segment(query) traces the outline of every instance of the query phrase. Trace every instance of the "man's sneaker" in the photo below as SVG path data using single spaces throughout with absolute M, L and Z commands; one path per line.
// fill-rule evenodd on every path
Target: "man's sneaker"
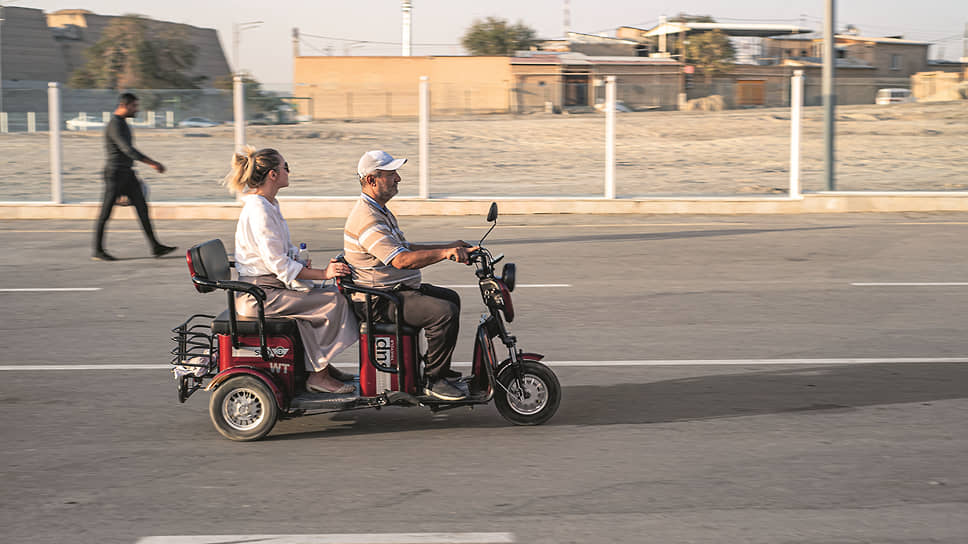
M 155 258 L 159 258 L 174 251 L 177 247 L 173 246 L 159 245 L 153 249 L 152 253 Z
M 440 377 L 449 379 L 453 381 L 458 381 L 462 377 L 461 373 L 451 368 L 448 368 L 440 372 Z
M 97 261 L 117 261 L 118 259 L 104 251 L 97 251 L 92 255 L 91 259 Z
M 454 401 L 463 399 L 467 397 L 467 393 L 444 379 L 440 379 L 424 387 L 424 393 L 437 399 Z

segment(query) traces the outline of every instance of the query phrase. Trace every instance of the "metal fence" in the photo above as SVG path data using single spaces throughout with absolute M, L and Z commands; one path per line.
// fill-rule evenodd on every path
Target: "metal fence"
M 518 91 L 504 95 L 505 109 L 489 109 L 499 87 L 474 91 L 431 94 L 427 154 L 421 155 L 421 129 L 416 115 L 404 115 L 405 109 L 419 110 L 420 92 L 352 95 L 352 114 L 291 125 L 271 124 L 247 127 L 248 144 L 279 149 L 294 170 L 287 196 L 353 196 L 359 189 L 354 167 L 361 153 L 378 148 L 411 159 L 402 171 L 401 196 L 419 196 L 420 171 L 426 170 L 429 197 L 460 196 L 602 197 L 607 194 L 606 173 L 609 162 L 606 144 L 605 86 L 592 84 L 583 98 L 576 90 L 550 90 L 535 80 L 519 81 Z M 674 111 L 678 88 L 657 78 L 653 84 L 617 78 L 613 171 L 615 198 L 650 196 L 786 195 L 790 187 L 791 137 L 790 82 L 764 82 L 765 99 L 779 104 L 717 111 Z M 884 105 L 838 105 L 836 150 L 838 190 L 968 190 L 968 159 L 962 151 L 968 127 L 968 101 Z M 231 96 L 226 92 L 178 93 L 135 91 L 142 99 L 143 114 L 134 122 L 135 146 L 169 168 L 165 175 L 140 167 L 155 201 L 224 201 L 232 198 L 217 182 L 226 174 L 236 142 L 231 125 L 179 129 L 179 122 L 194 115 L 220 121 L 231 119 Z M 7 134 L 0 134 L 4 168 L 0 172 L 0 201 L 50 201 L 48 117 L 47 107 L 38 107 L 46 92 L 5 90 Z M 102 190 L 103 142 L 102 128 L 63 132 L 61 165 L 64 202 L 98 201 Z M 799 168 L 804 191 L 824 191 L 821 107 L 804 108 Z M 61 119 L 101 121 L 117 97 L 111 91 L 65 91 Z M 582 103 L 561 108 L 554 105 L 564 95 Z M 347 112 L 346 96 L 328 99 Z M 841 84 L 841 90 L 861 88 L 857 81 Z M 808 78 L 803 93 L 807 102 L 812 87 Z

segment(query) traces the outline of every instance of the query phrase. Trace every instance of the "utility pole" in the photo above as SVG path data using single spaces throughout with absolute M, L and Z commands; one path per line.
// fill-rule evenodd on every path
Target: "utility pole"
M 402 0 L 401 4 L 402 12 L 402 56 L 411 56 L 412 34 L 412 0 Z
M 2 51 L 2 28 L 4 21 L 3 11 L 4 9 L 2 5 L 0 5 L 0 112 L 3 112 L 3 83 L 2 66 L 3 62 Z
M 570 31 L 570 0 L 563 0 L 563 36 L 567 39 L 568 35 Z

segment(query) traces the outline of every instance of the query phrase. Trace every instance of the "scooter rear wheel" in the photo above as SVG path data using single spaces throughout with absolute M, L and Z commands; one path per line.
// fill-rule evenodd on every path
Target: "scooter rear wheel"
M 499 373 L 497 379 L 500 383 L 495 389 L 495 403 L 499 412 L 506 420 L 517 425 L 538 425 L 546 422 L 557 412 L 561 398 L 561 387 L 556 375 L 545 365 L 536 361 L 526 360 L 522 363 L 522 372 L 523 394 L 516 379 L 517 375 L 512 365 L 506 365 Z M 509 393 L 504 388 L 508 388 Z
M 258 440 L 266 436 L 276 424 L 278 410 L 275 399 L 270 389 L 259 379 L 249 376 L 238 376 L 229 379 L 216 389 L 210 400 L 210 417 L 217 431 L 225 437 L 237 441 L 249 441 Z

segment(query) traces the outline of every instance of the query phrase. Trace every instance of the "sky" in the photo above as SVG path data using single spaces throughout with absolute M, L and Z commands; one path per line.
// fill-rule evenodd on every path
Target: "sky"
M 269 88 L 283 90 L 292 85 L 292 28 L 299 28 L 301 55 L 399 55 L 401 51 L 401 2 L 397 0 L 277 0 L 273 2 L 244 0 L 0 0 L 1 5 L 37 8 L 48 12 L 64 9 L 85 9 L 102 15 L 140 14 L 148 17 L 216 29 L 231 67 L 238 63 Z M 759 0 L 678 0 L 485 0 L 413 0 L 413 55 L 453 55 L 465 54 L 459 44 L 462 33 L 477 19 L 493 16 L 524 23 L 538 31 L 539 37 L 547 38 L 563 36 L 564 4 L 570 5 L 570 30 L 587 33 L 611 33 L 619 26 L 652 27 L 662 15 L 710 15 L 720 22 L 800 25 L 821 32 L 826 0 L 807 0 L 796 4 Z M 929 57 L 957 60 L 963 53 L 963 39 L 968 23 L 968 0 L 922 0 L 914 2 L 894 2 L 882 0 L 855 0 L 837 2 L 836 25 L 840 30 L 852 23 L 864 36 L 897 36 L 933 43 Z M 233 29 L 236 23 L 263 22 L 240 33 L 239 59 L 233 59 Z

